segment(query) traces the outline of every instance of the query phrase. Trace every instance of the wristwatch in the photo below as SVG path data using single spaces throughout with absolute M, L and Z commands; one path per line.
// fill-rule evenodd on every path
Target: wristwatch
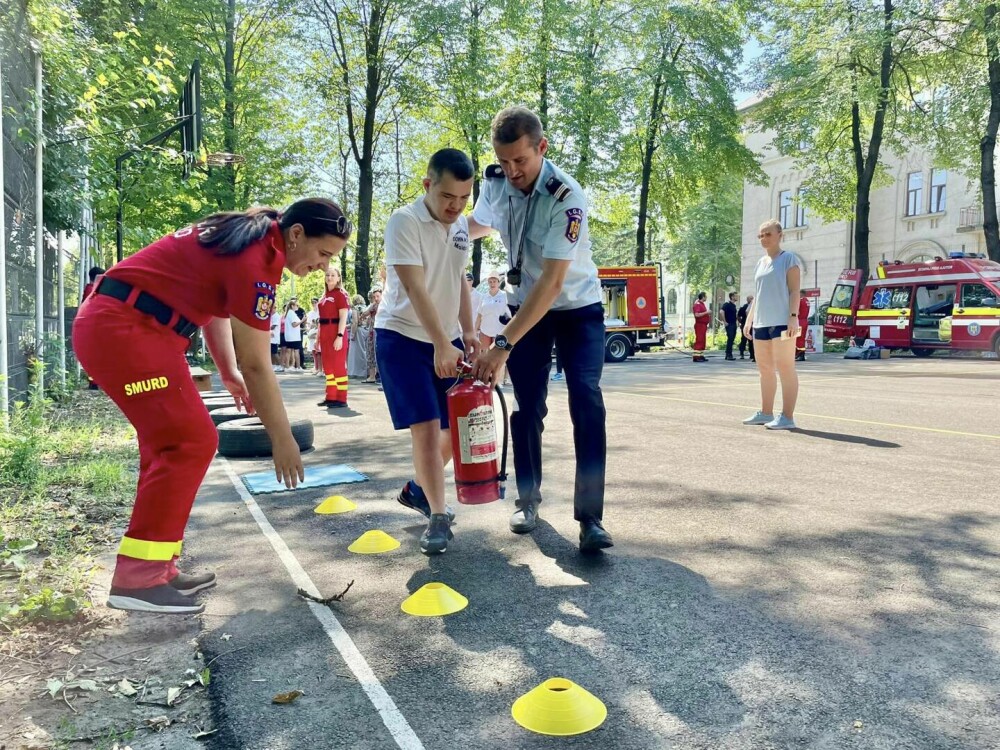
M 507 351 L 511 351 L 514 345 L 508 341 L 507 337 L 502 334 L 498 334 L 494 339 L 494 344 L 495 348 L 500 349 Z

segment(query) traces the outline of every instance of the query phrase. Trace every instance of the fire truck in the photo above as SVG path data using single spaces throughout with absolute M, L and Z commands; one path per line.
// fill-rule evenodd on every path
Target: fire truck
M 939 350 L 993 351 L 1000 355 L 1000 263 L 989 260 L 982 255 L 953 252 L 949 257 L 916 263 L 880 262 L 867 281 L 863 281 L 861 271 L 847 268 L 840 276 L 834 290 L 824 327 L 824 334 L 830 338 L 873 339 L 879 346 L 902 350 L 909 349 L 915 356 L 926 357 Z
M 602 291 L 606 327 L 605 362 L 621 362 L 639 351 L 646 351 L 652 346 L 662 345 L 665 339 L 664 316 L 664 302 L 661 282 L 662 270 L 659 263 L 652 265 L 621 267 L 598 267 L 598 273 Z

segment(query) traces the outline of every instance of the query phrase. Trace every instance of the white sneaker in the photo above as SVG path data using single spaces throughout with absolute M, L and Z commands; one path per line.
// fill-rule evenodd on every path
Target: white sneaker
M 773 414 L 765 414 L 759 411 L 752 416 L 743 420 L 743 424 L 748 425 L 767 425 L 775 420 Z
M 286 369 L 282 366 L 278 365 L 279 366 L 273 366 L 272 368 L 275 373 L 284 373 Z

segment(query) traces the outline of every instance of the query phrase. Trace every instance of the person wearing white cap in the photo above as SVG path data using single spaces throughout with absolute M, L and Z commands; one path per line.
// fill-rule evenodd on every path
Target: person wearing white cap
M 510 320 L 511 314 L 506 293 L 500 289 L 500 275 L 496 270 L 492 270 L 487 274 L 488 291 L 482 297 L 476 326 L 480 336 L 480 340 L 484 351 L 488 350 L 493 343 L 494 337 L 502 332 L 505 326 Z M 502 381 L 504 385 L 508 384 L 506 368 L 502 369 Z

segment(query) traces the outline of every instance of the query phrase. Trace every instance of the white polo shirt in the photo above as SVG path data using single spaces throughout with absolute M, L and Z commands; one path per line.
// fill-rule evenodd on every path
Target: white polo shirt
M 271 316 L 270 325 L 270 343 L 277 346 L 280 342 L 280 331 L 281 327 L 282 313 L 278 311 L 274 311 Z
M 461 295 L 467 293 L 465 278 L 470 246 L 467 218 L 463 216 L 447 227 L 432 217 L 421 195 L 416 201 L 395 211 L 387 223 L 384 236 L 385 247 L 386 281 L 382 299 L 375 318 L 375 328 L 391 330 L 413 339 L 431 343 L 431 338 L 421 324 L 395 270 L 395 266 L 422 266 L 428 292 L 444 329 L 451 340 L 460 337 L 459 311 Z

